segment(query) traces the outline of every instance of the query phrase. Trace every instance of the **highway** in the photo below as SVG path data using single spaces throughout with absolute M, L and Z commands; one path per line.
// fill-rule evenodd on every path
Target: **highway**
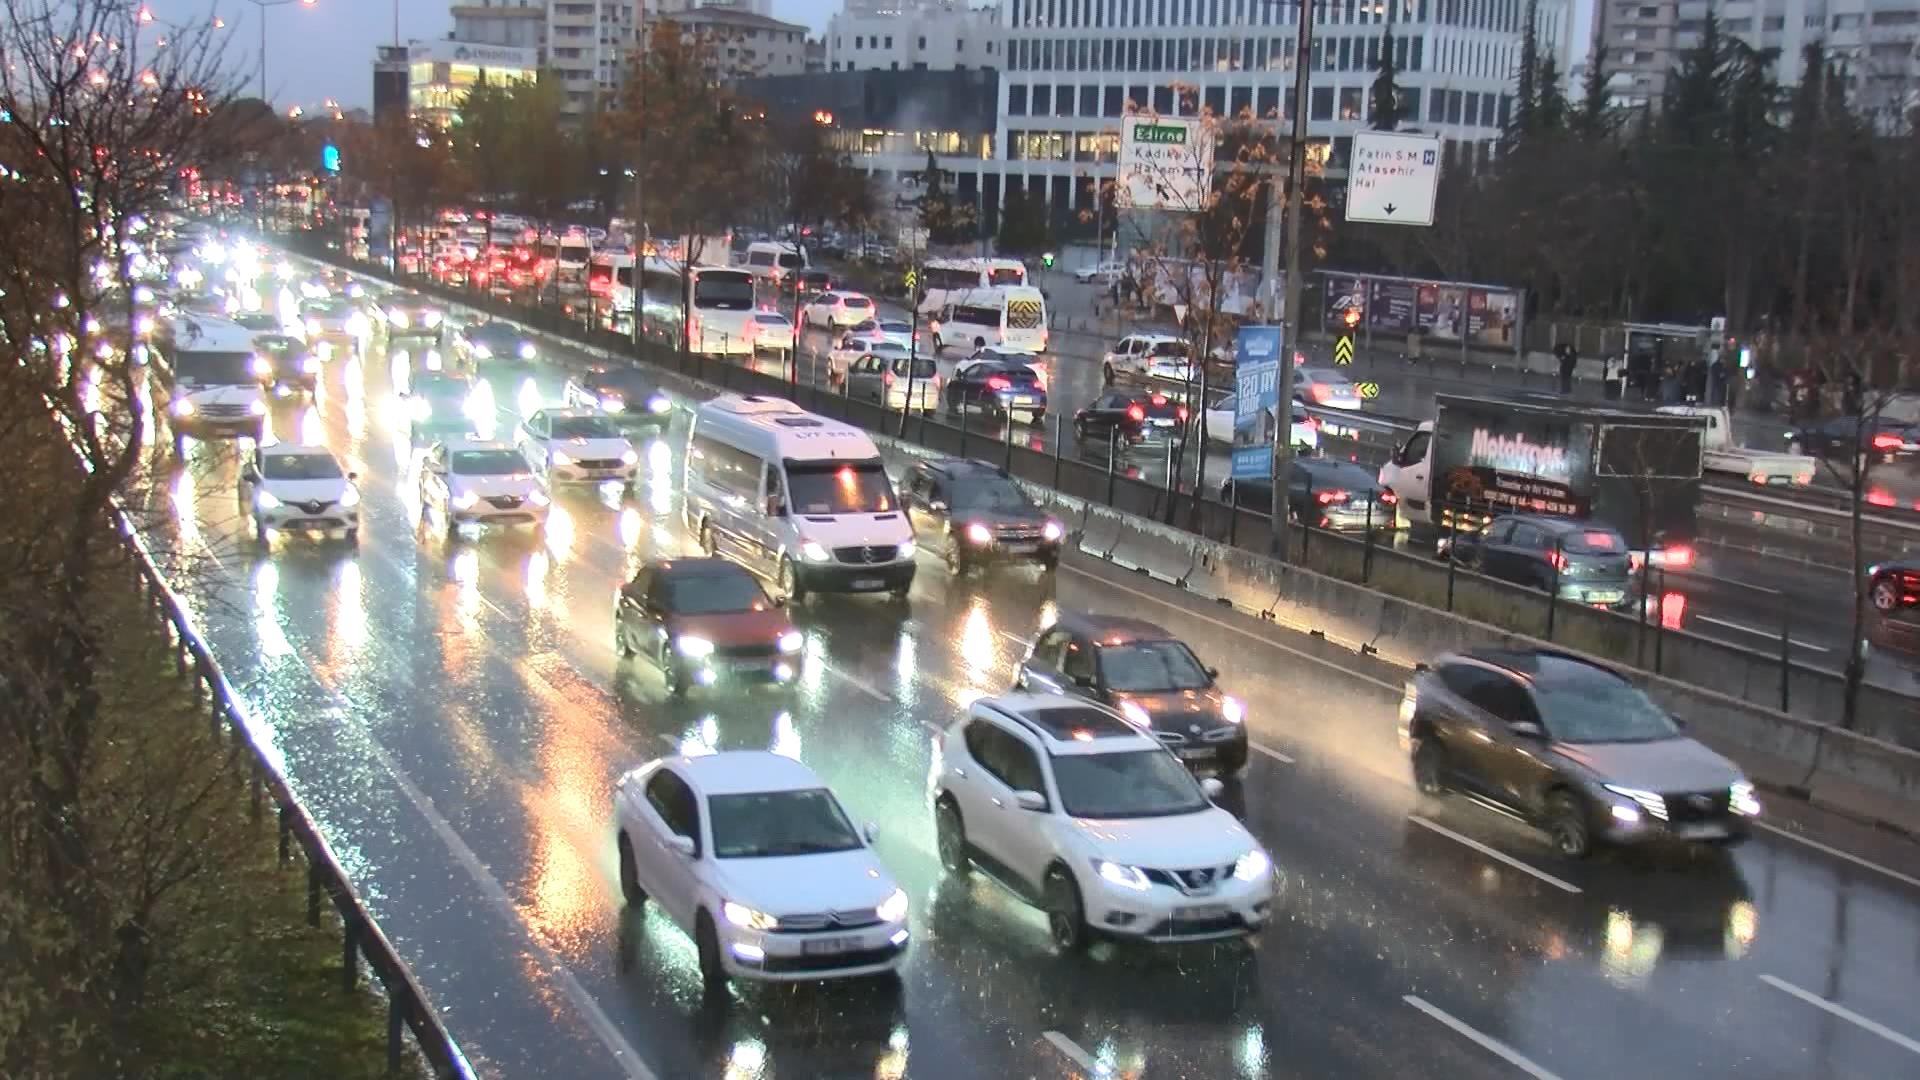
M 1464 802 L 1422 803 L 1408 785 L 1392 732 L 1402 673 L 1071 556 L 1052 582 L 1021 571 L 956 584 L 924 557 L 909 608 L 832 597 L 797 609 L 809 642 L 795 691 L 667 699 L 656 672 L 616 661 L 610 642 L 613 592 L 641 560 L 692 550 L 678 523 L 674 438 L 646 447 L 646 477 L 633 494 L 563 493 L 544 542 L 511 533 L 452 543 L 417 527 L 415 455 L 396 428 L 385 357 L 334 363 L 317 407 L 278 409 L 275 431 L 330 444 L 361 476 L 366 512 L 359 551 L 289 539 L 261 552 L 239 524 L 232 453 L 196 445 L 185 468 L 157 463 L 152 502 L 171 516 L 154 541 L 200 557 L 186 588 L 229 677 L 271 729 L 296 788 L 482 1074 L 491 1076 L 962 1077 L 1003 1076 L 1890 1077 L 1920 1070 L 1920 847 L 1776 800 L 1761 834 L 1738 850 L 1606 853 L 1582 864 L 1559 861 L 1539 836 Z M 1272 850 L 1282 878 L 1278 922 L 1257 942 L 1158 951 L 1098 947 L 1083 960 L 1053 955 L 1040 917 L 984 881 L 942 882 L 924 793 L 932 737 L 977 695 L 1005 690 L 1024 645 L 1049 612 L 1065 608 L 1142 614 L 1181 634 L 1245 700 L 1260 753 L 1224 800 Z M 656 917 L 623 915 L 615 875 L 609 792 L 617 775 L 656 754 L 767 746 L 806 761 L 830 782 L 858 819 L 880 822 L 879 852 L 912 896 L 915 941 L 898 1001 L 869 987 L 737 987 L 725 1002 L 701 1001 L 690 942 Z M 502 435 L 524 409 L 557 397 L 559 375 L 546 368 L 495 386 Z

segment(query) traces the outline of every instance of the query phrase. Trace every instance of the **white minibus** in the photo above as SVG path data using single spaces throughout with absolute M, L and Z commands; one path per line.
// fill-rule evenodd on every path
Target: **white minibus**
M 919 278 L 920 293 L 916 306 L 922 315 L 932 315 L 944 308 L 949 301 L 980 290 L 1027 285 L 1026 265 L 1015 259 L 974 257 L 954 259 L 928 259 L 920 269 Z
M 968 293 L 954 293 L 940 311 L 934 314 L 930 330 L 933 347 L 940 351 L 950 344 L 970 349 L 993 346 L 1034 354 L 1047 350 L 1049 337 L 1045 298 L 1038 288 L 1027 286 L 978 290 Z

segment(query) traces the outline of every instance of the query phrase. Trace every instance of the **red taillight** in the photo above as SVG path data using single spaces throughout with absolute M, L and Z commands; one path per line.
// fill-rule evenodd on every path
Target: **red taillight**
M 1189 419 L 1189 411 L 1187 407 L 1183 405 L 1176 408 L 1176 415 L 1178 420 L 1183 423 Z
M 992 376 L 987 381 L 986 385 L 988 389 L 997 391 L 1010 389 L 1011 385 L 1010 381 L 1006 378 L 1001 376 Z
M 1167 398 L 1161 394 L 1154 394 L 1150 399 L 1152 404 L 1156 407 L 1161 407 L 1167 404 Z
M 1663 628 L 1670 630 L 1678 630 L 1682 628 L 1686 603 L 1686 596 L 1678 592 L 1666 592 L 1660 599 L 1660 618 Z
M 1665 550 L 1663 559 L 1664 565 L 1670 568 L 1683 568 L 1691 566 L 1694 561 L 1694 552 L 1690 547 L 1682 546 L 1675 546 Z
M 1129 406 L 1127 410 L 1127 415 L 1130 420 L 1137 422 L 1143 422 L 1146 416 L 1144 408 L 1140 405 L 1136 403 Z
M 1310 394 L 1316 402 L 1325 403 L 1332 395 L 1332 388 L 1326 384 L 1315 383 L 1310 386 Z
M 1567 569 L 1568 561 L 1564 553 L 1558 551 L 1548 552 L 1548 561 L 1554 566 L 1556 570 L 1563 572 Z
M 1316 501 L 1322 506 L 1338 503 L 1346 503 L 1349 499 L 1349 493 L 1343 490 L 1324 490 L 1316 494 Z
M 883 386 L 890 387 L 894 381 L 893 371 L 889 370 L 883 372 L 882 379 Z
M 1399 500 L 1396 494 L 1390 490 L 1379 493 L 1378 500 L 1381 504 L 1389 506 L 1397 505 Z
M 1903 444 L 1903 440 L 1901 436 L 1889 433 L 1878 433 L 1873 436 L 1871 442 L 1872 447 L 1877 450 L 1891 450 L 1900 448 Z

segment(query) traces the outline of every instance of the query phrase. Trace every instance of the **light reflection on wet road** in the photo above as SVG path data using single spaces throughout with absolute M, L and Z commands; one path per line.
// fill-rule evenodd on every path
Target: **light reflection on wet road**
M 645 448 L 645 473 L 634 494 L 563 492 L 545 541 L 511 533 L 451 542 L 418 524 L 413 455 L 396 439 L 384 357 L 361 367 L 339 361 L 311 418 L 284 407 L 274 423 L 321 436 L 359 471 L 367 493 L 360 551 L 285 539 L 259 553 L 238 520 L 232 456 L 205 446 L 160 495 L 181 508 L 176 540 L 220 552 L 222 578 L 197 601 L 226 671 L 272 726 L 299 789 L 465 1046 L 488 1074 L 505 1076 L 954 1077 L 1068 1076 L 1088 1061 L 1116 1076 L 1506 1076 L 1517 1067 L 1406 999 L 1408 995 L 1552 1076 L 1914 1076 L 1920 1061 L 1908 1048 L 1761 980 L 1765 974 L 1916 1038 L 1920 891 L 1769 834 L 1734 853 L 1622 854 L 1566 865 L 1529 832 L 1463 805 L 1417 806 L 1390 734 L 1399 687 L 1384 668 L 1349 676 L 1309 659 L 1317 645 L 1224 613 L 1187 611 L 1156 586 L 1071 560 L 1051 584 L 1025 571 L 952 584 L 934 559 L 923 560 L 910 608 L 831 597 L 795 612 L 809 640 L 794 690 L 668 699 L 653 669 L 615 661 L 610 632 L 613 593 L 640 560 L 691 549 L 678 527 L 672 439 Z M 1273 850 L 1282 878 L 1278 921 L 1260 942 L 1157 951 L 1098 949 L 1084 959 L 1052 955 L 1040 917 L 987 883 L 942 884 L 923 794 L 933 735 L 977 695 L 1000 691 L 1048 606 L 1137 612 L 1183 634 L 1251 706 L 1255 737 L 1287 758 L 1260 754 L 1225 800 Z M 914 899 L 915 942 L 899 1003 L 857 987 L 739 988 L 730 1008 L 702 1005 L 690 944 L 652 914 L 631 920 L 632 970 L 615 962 L 621 924 L 610 828 L 611 782 L 625 769 L 659 753 L 771 747 L 803 758 L 835 787 L 856 817 L 881 823 L 880 853 Z M 558 397 L 555 374 L 491 376 L 503 438 L 519 408 Z M 1892 865 L 1912 848 L 1824 831 L 1823 838 Z M 1448 834 L 1480 842 L 1522 865 L 1489 859 Z

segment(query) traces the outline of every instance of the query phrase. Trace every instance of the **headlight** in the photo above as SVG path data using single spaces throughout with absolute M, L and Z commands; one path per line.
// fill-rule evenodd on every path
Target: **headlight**
M 620 460 L 627 465 L 633 465 L 638 463 L 639 455 L 632 449 L 628 449 L 622 453 Z
M 1221 717 L 1231 724 L 1241 724 L 1245 718 L 1245 706 L 1239 699 L 1229 696 L 1223 699 L 1221 707 Z
M 1742 816 L 1758 816 L 1761 812 L 1761 805 L 1757 798 L 1754 786 L 1750 781 L 1743 780 L 1733 783 L 1730 787 L 1730 808 L 1733 813 Z
M 473 492 L 462 492 L 453 496 L 450 501 L 453 507 L 464 510 L 471 508 L 477 504 L 479 497 Z
M 546 506 L 550 504 L 551 499 L 544 491 L 534 490 L 529 493 L 527 497 L 528 501 L 534 505 L 539 506 Z
M 1057 542 L 1063 537 L 1064 531 L 1060 523 L 1049 519 L 1043 527 L 1043 538 L 1050 542 Z
M 249 402 L 249 412 L 255 416 L 264 416 L 268 410 L 266 403 L 262 400 L 256 399 Z
M 535 359 L 537 352 L 536 348 L 532 342 L 522 342 L 519 346 L 517 352 L 520 359 L 530 361 Z
M 603 411 L 611 413 L 624 412 L 626 402 L 617 396 L 607 395 L 599 398 L 598 404 Z
M 656 414 L 668 412 L 672 408 L 670 399 L 662 395 L 656 395 L 648 400 L 648 410 Z
M 1143 728 L 1151 728 L 1151 716 L 1144 707 L 1133 701 L 1122 701 L 1118 707 L 1119 711 L 1130 721 Z
M 1100 877 L 1108 883 L 1136 891 L 1147 891 L 1151 884 L 1142 870 L 1136 867 L 1114 863 L 1103 860 L 1095 860 L 1095 867 Z
M 903 542 L 898 546 L 896 554 L 897 559 L 904 560 L 914 558 L 917 553 L 917 544 L 910 539 Z
M 249 361 L 249 368 L 254 375 L 264 377 L 272 374 L 273 368 L 271 361 L 264 357 L 256 355 Z
M 339 505 L 343 507 L 353 507 L 358 505 L 360 501 L 360 495 L 354 486 L 348 485 L 339 500 Z
M 727 920 L 736 926 L 747 929 L 762 931 L 770 931 L 776 929 L 778 925 L 777 918 L 732 901 L 725 901 L 722 906 L 723 913 Z
M 389 318 L 392 326 L 403 330 L 409 328 L 410 322 L 408 315 L 405 311 L 395 310 L 390 313 Z
M 809 562 L 827 562 L 831 560 L 831 554 L 824 546 L 814 541 L 806 541 L 802 546 L 802 556 Z
M 369 321 L 361 314 L 356 312 L 347 319 L 345 329 L 351 335 L 357 337 L 365 336 L 369 331 Z
M 714 644 L 709 640 L 695 636 L 688 635 L 679 637 L 676 641 L 676 649 L 684 656 L 690 659 L 700 659 L 710 656 L 714 651 Z
M 1661 821 L 1667 820 L 1668 815 L 1663 796 L 1654 792 L 1609 784 L 1602 786 L 1608 791 L 1631 800 L 1652 817 Z
M 182 417 L 193 416 L 196 410 L 194 403 L 189 399 L 184 398 L 174 402 L 172 409 L 174 415 Z
M 321 335 L 322 329 L 320 322 L 316 319 L 307 319 L 305 326 L 306 332 L 309 337 Z
M 571 464 L 573 460 L 570 455 L 561 451 L 555 450 L 550 452 L 550 460 L 552 465 L 566 465 Z
M 431 402 L 423 397 L 415 397 L 409 400 L 409 409 L 412 419 L 423 422 L 431 418 L 433 410 Z
M 909 898 L 903 890 L 897 888 L 875 908 L 878 917 L 887 922 L 900 922 L 906 919 L 909 908 Z
M 421 320 L 422 326 L 430 329 L 439 326 L 443 317 L 441 313 L 436 311 L 428 311 L 423 314 Z
M 302 370 L 307 374 L 316 374 L 320 372 L 322 368 L 321 361 L 316 357 L 309 356 L 303 359 L 302 364 Z
M 981 523 L 971 523 L 965 529 L 966 540 L 976 545 L 987 545 L 993 543 L 993 533 L 989 527 Z
M 484 359 L 490 359 L 493 355 L 490 347 L 484 344 L 478 344 L 473 347 L 474 354 L 477 358 Z
M 1236 879 L 1244 881 L 1257 881 L 1267 876 L 1271 870 L 1271 860 L 1263 850 L 1256 848 L 1240 857 L 1236 862 L 1233 873 Z
M 778 640 L 778 648 L 783 653 L 792 654 L 800 651 L 804 645 L 804 637 L 802 633 L 796 630 L 790 630 L 782 635 Z
M 261 490 L 256 493 L 256 505 L 262 509 L 274 509 L 283 505 L 281 500 L 268 491 Z

